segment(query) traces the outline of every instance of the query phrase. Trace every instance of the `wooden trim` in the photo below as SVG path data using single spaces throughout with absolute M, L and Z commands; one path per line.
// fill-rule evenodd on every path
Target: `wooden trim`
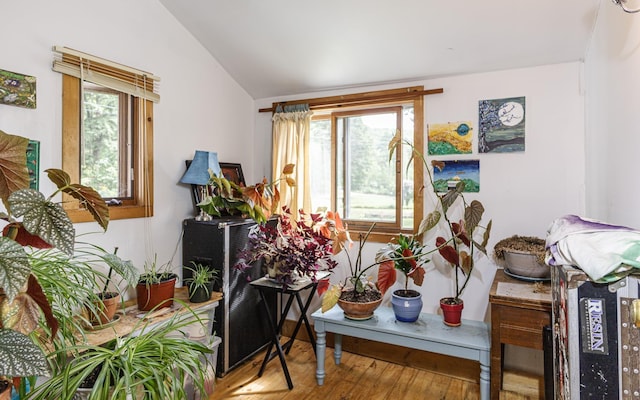
M 134 98 L 134 113 L 132 117 L 137 123 L 133 133 L 134 141 L 137 145 L 134 149 L 134 160 L 136 175 L 134 179 L 134 198 L 132 202 L 127 201 L 124 205 L 109 207 L 109 219 L 112 220 L 154 216 L 153 203 L 154 184 L 153 179 L 153 167 L 154 163 L 153 152 L 153 101 Z M 63 90 L 62 113 L 62 169 L 68 173 L 72 182 L 80 183 L 80 123 L 81 119 L 80 110 L 80 79 L 67 75 L 62 75 Z M 80 202 L 69 195 L 63 193 L 62 197 L 63 201 L 62 205 L 72 222 L 91 222 L 95 220 L 88 211 L 80 206 Z M 141 115 L 142 107 L 141 101 L 146 101 L 146 116 Z
M 414 214 L 413 221 L 414 225 L 413 229 L 414 233 L 419 231 L 419 227 L 424 215 L 424 165 L 421 161 L 414 158 Z M 414 146 L 423 154 L 425 154 L 424 143 L 425 134 L 424 125 L 424 97 L 419 97 L 414 100 Z
M 62 169 L 69 174 L 73 182 L 77 182 L 80 175 L 80 118 L 79 114 L 80 104 L 80 80 L 67 75 L 62 75 L 62 82 Z M 78 208 L 78 201 L 67 195 L 63 195 L 63 206 L 66 210 Z
M 422 86 L 404 88 L 344 95 L 287 101 L 273 103 L 271 108 L 261 108 L 258 112 L 272 112 L 279 106 L 302 104 L 309 104 L 310 109 L 317 109 L 338 108 L 350 106 L 362 106 L 376 103 L 387 102 L 395 102 L 405 99 L 411 99 L 412 97 L 443 93 L 443 88 L 424 90 Z

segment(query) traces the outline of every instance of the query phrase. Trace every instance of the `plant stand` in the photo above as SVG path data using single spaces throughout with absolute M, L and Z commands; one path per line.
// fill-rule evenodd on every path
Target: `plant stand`
M 287 383 L 289 389 L 293 389 L 293 384 L 286 363 L 285 354 L 288 354 L 293 344 L 299 330 L 304 322 L 314 353 L 316 350 L 316 342 L 306 314 L 317 288 L 319 280 L 326 276 L 322 273 L 318 273 L 317 277 L 318 281 L 314 282 L 310 280 L 303 281 L 289 286 L 285 290 L 281 285 L 270 280 L 264 277 L 250 283 L 255 288 L 258 290 L 267 315 L 272 334 L 272 338 L 269 344 L 261 367 L 258 373 L 258 377 L 261 377 L 266 367 L 267 363 L 277 356 L 279 357 Z M 295 299 L 300 310 L 300 316 L 297 322 L 291 338 L 282 345 L 280 339 L 283 324 L 294 300 Z M 280 320 L 276 327 L 268 306 L 266 295 L 269 292 L 274 292 L 280 295 L 286 294 L 289 295 L 285 306 L 280 316 Z M 300 292 L 306 289 L 310 289 L 306 301 L 303 302 Z M 274 345 L 276 348 L 276 352 L 272 353 Z

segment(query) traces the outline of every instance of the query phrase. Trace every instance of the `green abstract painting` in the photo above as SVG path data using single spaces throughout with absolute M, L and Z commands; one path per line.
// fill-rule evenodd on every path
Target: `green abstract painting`
M 34 77 L 4 70 L 0 70 L 0 104 L 6 104 L 35 109 L 36 107 L 36 78 Z
M 30 188 L 34 190 L 39 190 L 39 175 L 40 143 L 39 141 L 29 140 L 26 153 L 27 161 L 27 167 L 29 174 Z

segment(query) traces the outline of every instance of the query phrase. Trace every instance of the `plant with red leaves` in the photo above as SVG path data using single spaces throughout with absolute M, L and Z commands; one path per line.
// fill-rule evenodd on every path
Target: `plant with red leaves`
M 40 345 L 34 342 L 36 336 L 28 336 L 39 326 L 41 315 L 46 322 L 45 329 L 50 339 L 56 336 L 59 325 L 50 299 L 35 273 L 37 266 L 33 265 L 35 249 L 49 249 L 68 258 L 74 255 L 75 231 L 73 224 L 62 206 L 52 200 L 56 194 L 63 192 L 81 201 L 101 227 L 106 230 L 109 220 L 109 209 L 99 193 L 90 187 L 71 183 L 69 175 L 60 169 L 46 169 L 47 176 L 58 188 L 47 198 L 40 192 L 29 187 L 29 177 L 26 154 L 29 139 L 0 131 L 0 198 L 6 210 L 0 217 L 10 223 L 4 227 L 0 239 L 0 360 L 0 374 L 18 379 L 27 376 L 45 376 L 49 374 L 49 363 Z
M 261 259 L 267 268 L 275 268 L 275 280 L 285 287 L 292 284 L 296 276 L 309 277 L 314 280 L 318 271 L 331 271 L 337 264 L 332 256 L 341 251 L 345 243 L 350 241 L 347 231 L 344 227 L 339 215 L 333 212 L 307 214 L 300 209 L 298 221 L 294 220 L 288 207 L 284 206 L 276 224 L 260 224 L 253 227 L 249 234 L 249 242 L 246 248 L 239 252 L 239 261 L 234 267 L 243 271 L 253 267 Z
M 384 294 L 396 281 L 396 270 L 401 271 L 405 277 L 404 291 L 408 290 L 409 279 L 413 280 L 414 284 L 421 287 L 424 280 L 425 272 L 423 265 L 429 262 L 428 256 L 431 252 L 426 251 L 424 245 L 414 237 L 400 234 L 396 240 L 388 246 L 380 250 L 377 255 L 377 259 L 385 259 L 380 264 L 378 272 L 377 287 Z
M 415 236 L 419 241 L 428 231 L 440 227 L 444 233 L 436 238 L 435 245 L 438 252 L 452 268 L 455 281 L 455 295 L 450 299 L 450 303 L 461 303 L 460 297 L 469 282 L 474 266 L 476 250 L 486 255 L 486 248 L 489 238 L 492 222 L 490 221 L 484 226 L 480 225 L 484 212 L 484 208 L 481 202 L 476 199 L 467 204 L 463 194 L 466 183 L 460 179 L 455 186 L 442 195 L 437 192 L 429 166 L 423 154 L 410 142 L 401 139 L 398 134 L 389 144 L 390 160 L 399 146 L 406 145 L 410 147 L 412 152 L 410 163 L 416 158 L 424 164 L 435 199 L 436 208 L 423 219 Z M 464 220 L 452 221 L 449 215 L 450 208 L 455 204 L 457 200 L 461 201 L 464 211 Z M 444 166 L 443 161 L 432 161 L 430 166 L 442 170 Z M 476 240 L 476 236 L 481 236 L 481 241 Z

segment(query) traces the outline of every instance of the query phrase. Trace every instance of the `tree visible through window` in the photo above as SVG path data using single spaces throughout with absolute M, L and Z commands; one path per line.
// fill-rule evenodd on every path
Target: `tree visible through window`
M 388 144 L 398 131 L 407 139 L 412 141 L 414 134 L 414 110 L 413 101 L 391 107 L 352 109 L 348 111 L 330 112 L 315 116 L 311 123 L 310 152 L 311 193 L 313 209 L 323 208 L 338 210 L 353 229 L 367 229 L 374 221 L 378 230 L 397 231 L 401 229 L 413 229 L 414 219 L 414 178 L 413 169 L 406 170 L 406 154 L 393 154 L 390 162 Z M 331 166 L 330 173 L 327 166 Z
M 132 198 L 131 185 L 129 174 L 131 167 L 129 100 L 129 95 L 116 91 L 85 83 L 84 94 L 84 111 L 83 116 L 84 128 L 82 134 L 83 143 L 80 163 L 81 177 L 81 184 L 94 187 L 104 198 Z
M 62 169 L 68 173 L 72 182 L 77 182 L 94 187 L 106 200 L 118 199 L 110 202 L 110 220 L 153 216 L 153 103 L 161 100 L 156 88 L 160 78 L 150 73 L 63 46 L 54 46 L 53 70 L 62 73 Z M 84 205 L 68 194 L 63 194 L 63 207 L 74 223 L 94 220 Z

